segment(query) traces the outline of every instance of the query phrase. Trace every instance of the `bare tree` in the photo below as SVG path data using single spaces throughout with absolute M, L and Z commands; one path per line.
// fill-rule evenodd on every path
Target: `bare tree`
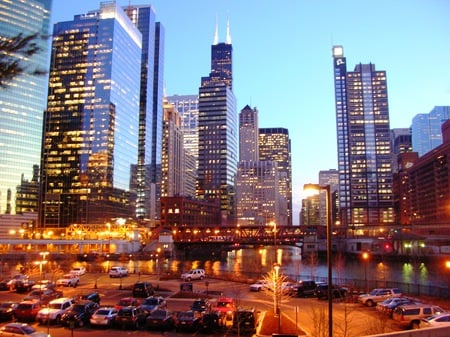
M 31 70 L 26 64 L 26 61 L 31 57 L 42 50 L 36 41 L 39 37 L 37 33 L 25 36 L 21 33 L 12 37 L 0 37 L 0 87 L 5 88 L 9 86 L 9 82 L 19 75 L 26 73 L 32 75 L 43 75 L 47 72 L 36 68 Z

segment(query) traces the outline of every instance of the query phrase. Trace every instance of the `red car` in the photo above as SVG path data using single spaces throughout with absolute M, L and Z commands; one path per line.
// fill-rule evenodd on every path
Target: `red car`
M 19 322 L 23 322 L 26 321 L 30 322 L 34 321 L 37 315 L 37 314 L 42 308 L 40 301 L 34 300 L 27 300 L 19 303 L 17 307 L 14 312 L 14 315 Z
M 235 311 L 235 307 L 234 302 L 232 298 L 224 297 L 219 297 L 216 305 L 213 310 L 219 314 L 219 316 L 225 316 L 227 320 L 232 320 L 234 311 Z
M 115 304 L 115 309 L 120 310 L 121 308 L 128 307 L 132 306 L 137 307 L 140 305 L 140 300 L 136 298 L 132 297 L 127 297 L 120 299 L 116 305 Z

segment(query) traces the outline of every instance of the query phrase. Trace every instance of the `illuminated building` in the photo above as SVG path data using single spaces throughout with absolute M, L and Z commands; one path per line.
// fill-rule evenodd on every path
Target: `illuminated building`
M 32 74 L 27 71 L 9 81 L 5 81 L 6 87 L 0 89 L 0 206 L 0 214 L 14 214 L 17 208 L 16 201 L 16 187 L 22 183 L 22 179 L 30 180 L 34 165 L 40 165 L 42 130 L 42 112 L 45 108 L 47 81 L 46 76 Z M 33 41 L 42 50 L 28 59 L 21 58 L 21 63 L 27 69 L 32 70 L 46 71 L 48 66 L 48 43 L 45 38 L 49 33 L 49 20 L 52 0 L 26 0 L 18 1 L 0 0 L 0 35 L 1 39 L 15 37 L 20 33 L 26 36 L 37 34 L 37 38 Z M 32 207 L 32 212 L 37 212 L 37 209 Z M 37 194 L 33 197 L 37 198 Z
M 42 168 L 42 202 L 41 225 L 45 227 L 66 227 L 73 223 L 83 224 L 103 222 L 109 218 L 134 216 L 135 210 L 130 207 L 130 194 L 129 190 L 131 165 L 137 163 L 138 152 L 142 35 L 125 14 L 114 2 L 102 3 L 99 11 L 75 16 L 73 20 L 54 24 L 49 81 L 48 104 L 44 116 L 44 126 Z
M 292 178 L 291 155 L 291 143 L 288 130 L 284 128 L 259 128 L 259 161 L 273 161 L 277 163 L 277 165 L 279 176 L 279 182 L 278 186 L 280 195 L 285 199 L 286 205 L 284 208 L 286 211 L 286 225 L 292 225 Z
M 218 43 L 217 33 L 211 49 L 211 71 L 209 77 L 203 77 L 199 91 L 199 118 L 198 122 L 199 132 L 199 156 L 197 197 L 207 201 L 215 201 L 220 203 L 222 224 L 226 225 L 233 223 L 235 216 L 234 196 L 235 192 L 234 182 L 237 168 L 238 154 L 238 125 L 236 110 L 236 100 L 232 88 L 232 47 L 228 29 L 226 43 Z
M 394 220 L 393 203 L 393 183 L 392 178 L 389 117 L 386 72 L 377 70 L 374 64 L 360 64 L 356 65 L 353 72 L 347 70 L 346 60 L 341 46 L 334 46 L 333 50 L 337 139 L 339 182 L 339 208 L 340 222 L 343 227 L 355 230 L 354 234 L 364 234 L 357 230 L 365 226 L 372 226 L 372 230 L 384 225 L 392 225 Z

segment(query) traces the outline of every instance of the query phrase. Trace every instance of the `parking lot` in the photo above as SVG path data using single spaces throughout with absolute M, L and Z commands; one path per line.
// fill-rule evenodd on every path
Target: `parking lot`
M 195 293 L 202 295 L 208 292 L 212 304 L 220 294 L 234 299 L 236 306 L 251 307 L 261 313 L 273 311 L 273 299 L 270 295 L 263 292 L 249 292 L 249 284 L 213 279 L 205 279 L 192 282 L 194 296 L 185 297 L 173 295 L 179 292 L 182 282 L 181 280 L 158 280 L 156 276 L 152 276 L 131 274 L 127 277 L 110 279 L 108 274 L 94 274 L 88 273 L 81 276 L 77 287 L 59 287 L 65 297 L 70 297 L 85 293 L 94 291 L 99 293 L 101 297 L 101 306 L 114 306 L 121 298 L 131 296 L 131 289 L 135 282 L 145 280 L 151 282 L 155 289 L 155 295 L 164 297 L 167 303 L 167 308 L 173 312 L 188 310 L 195 299 Z M 392 320 L 380 315 L 373 307 L 367 307 L 347 299 L 333 302 L 333 318 L 335 335 L 360 336 L 394 331 L 405 330 Z M 326 329 L 327 301 L 322 301 L 315 298 L 284 298 L 280 306 L 281 316 L 280 323 L 281 327 L 289 321 L 297 326 L 308 335 L 316 335 L 320 331 Z M 54 337 L 67 336 L 68 329 L 57 325 L 40 325 L 33 323 L 37 330 L 48 331 Z M 91 336 L 104 335 L 104 330 L 87 326 L 70 331 L 77 336 L 83 336 L 88 334 Z M 15 292 L 2 291 L 2 299 L 18 301 L 22 300 L 26 294 L 19 294 Z M 126 332 L 137 336 L 153 334 L 160 335 L 160 331 L 133 330 L 131 329 Z M 214 335 L 232 335 L 231 322 L 228 321 L 226 326 Z M 175 336 L 181 333 L 189 335 L 195 332 L 178 332 L 174 330 L 166 333 L 169 336 Z

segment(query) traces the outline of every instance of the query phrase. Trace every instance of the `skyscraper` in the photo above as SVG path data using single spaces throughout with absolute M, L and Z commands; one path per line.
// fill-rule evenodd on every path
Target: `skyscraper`
M 199 91 L 199 160 L 197 196 L 202 199 L 209 200 L 215 200 L 220 203 L 222 223 L 229 224 L 234 221 L 235 214 L 234 197 L 235 190 L 234 186 L 238 157 L 238 132 L 236 108 L 236 100 L 232 88 L 232 47 L 228 28 L 226 43 L 218 43 L 217 34 L 211 49 L 211 71 L 209 77 L 203 77 Z
M 163 117 L 164 55 L 164 46 L 165 36 L 163 24 L 156 22 L 154 8 L 150 5 L 129 6 L 123 8 L 128 17 L 142 34 L 141 77 L 139 107 L 139 135 L 137 167 L 133 167 L 132 187 L 136 195 L 136 217 L 140 219 L 149 219 L 154 220 L 159 218 L 161 187 L 162 133 Z
M 16 214 L 16 189 L 22 182 L 36 179 L 34 166 L 40 163 L 43 115 L 46 99 L 47 80 L 45 76 L 37 76 L 27 72 L 7 82 L 7 87 L 0 90 L 0 214 Z M 22 64 L 28 69 L 46 71 L 48 59 L 48 42 L 46 38 L 49 32 L 49 19 L 52 0 L 30 0 L 14 1 L 0 0 L 0 39 L 5 40 L 13 37 L 21 33 L 25 36 L 37 34 L 37 38 L 34 41 L 42 51 L 26 59 L 21 59 Z M 27 210 L 37 211 L 36 207 L 37 203 L 35 205 Z M 17 212 L 21 212 L 25 209 L 20 206 Z
M 413 151 L 418 152 L 419 156 L 423 155 L 442 144 L 442 136 L 441 127 L 444 122 L 450 118 L 450 106 L 436 106 L 427 114 L 418 114 L 413 118 L 411 128 L 412 145 Z
M 259 128 L 259 161 L 272 161 L 276 162 L 279 175 L 279 194 L 283 197 L 285 205 L 284 207 L 279 206 L 280 211 L 284 209 L 284 215 L 280 214 L 280 216 L 284 216 L 287 220 L 285 225 L 292 225 L 292 177 L 291 154 L 291 142 L 288 130 L 284 128 Z
M 48 104 L 44 117 L 43 153 L 42 158 L 42 202 L 41 225 L 46 227 L 67 226 L 74 223 L 84 224 L 104 222 L 113 217 L 133 217 L 135 210 L 130 207 L 130 196 L 129 189 L 131 165 L 138 162 L 138 150 L 142 39 L 142 35 L 125 14 L 114 2 L 101 3 L 100 10 L 77 16 L 71 21 L 54 24 L 51 62 L 49 78 Z
M 347 71 L 347 65 L 342 46 L 334 46 L 333 50 L 337 139 L 339 182 L 339 206 L 340 222 L 343 227 L 356 230 L 361 229 L 365 226 L 376 226 L 391 225 L 393 221 L 393 198 L 388 101 L 386 71 L 377 71 L 374 64 L 360 64 L 356 65 L 353 72 Z

